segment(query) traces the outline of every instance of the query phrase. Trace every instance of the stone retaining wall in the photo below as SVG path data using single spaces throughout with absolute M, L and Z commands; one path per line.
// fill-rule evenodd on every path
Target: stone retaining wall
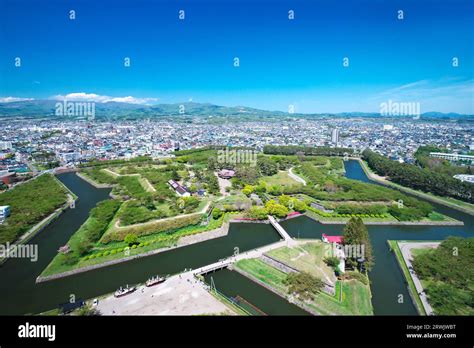
M 200 233 L 193 235 L 181 237 L 176 246 L 167 247 L 153 250 L 143 253 L 122 258 L 108 261 L 99 264 L 87 266 L 69 271 L 48 276 L 38 276 L 35 283 L 40 283 L 69 276 L 116 264 L 129 261 L 131 260 L 149 256 L 168 251 L 189 245 L 212 239 L 224 236 L 228 233 L 229 224 L 225 224 L 217 229 Z M 188 239 L 180 243 L 181 239 L 185 238 L 189 238 Z M 191 239 L 192 237 L 199 236 L 200 238 Z

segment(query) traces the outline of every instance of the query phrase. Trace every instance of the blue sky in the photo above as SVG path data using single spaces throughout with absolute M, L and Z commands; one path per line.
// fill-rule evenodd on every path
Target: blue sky
M 435 111 L 474 114 L 474 2 L 455 0 L 362 1 L 306 0 L 275 1 L 263 0 L 186 0 L 46 1 L 0 0 L 0 97 L 46 99 L 76 93 L 98 101 L 123 100 L 134 102 L 209 102 L 222 105 L 242 105 L 273 110 L 287 110 L 289 105 L 294 105 L 297 112 L 379 111 L 381 101 L 420 102 L 422 112 Z M 69 20 L 69 10 L 76 10 L 76 20 Z M 404 20 L 397 20 L 397 10 L 404 10 Z M 240 68 L 233 67 L 234 56 L 240 58 Z M 178 20 L 178 12 L 185 10 L 185 21 Z M 131 58 L 131 67 L 124 67 L 124 57 Z M 452 67 L 453 56 L 459 58 L 459 67 Z M 295 14 L 295 20 L 287 19 L 290 8 Z M 21 57 L 21 67 L 15 67 L 15 57 Z M 349 58 L 349 67 L 343 67 L 343 57 Z

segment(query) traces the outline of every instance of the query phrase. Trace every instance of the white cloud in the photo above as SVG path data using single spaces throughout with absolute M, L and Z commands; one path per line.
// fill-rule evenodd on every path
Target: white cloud
M 411 83 L 398 87 L 390 89 L 379 94 L 378 96 L 381 97 L 391 96 L 393 98 L 414 98 L 423 99 L 443 96 L 460 97 L 469 95 L 472 96 L 474 89 L 474 79 L 456 79 L 452 78 L 446 79 L 434 80 L 423 80 Z
M 19 101 L 28 101 L 35 100 L 32 98 L 27 98 L 13 97 L 9 96 L 11 97 L 0 97 L 0 103 L 18 102 Z
M 149 104 L 158 101 L 158 98 L 137 98 L 132 96 L 120 97 L 114 97 L 102 95 L 91 93 L 77 92 L 79 93 L 70 93 L 66 95 L 57 95 L 50 98 L 56 100 L 79 101 L 84 101 L 101 103 L 114 102 L 118 102 L 134 104 Z
M 392 88 L 376 94 L 367 100 L 375 106 L 379 103 L 391 100 L 399 102 L 416 102 L 420 103 L 422 112 L 432 111 L 447 112 L 455 112 L 467 114 L 474 114 L 474 103 L 472 102 L 474 95 L 474 79 L 470 78 L 444 78 L 435 80 L 422 80 L 406 84 L 398 87 Z

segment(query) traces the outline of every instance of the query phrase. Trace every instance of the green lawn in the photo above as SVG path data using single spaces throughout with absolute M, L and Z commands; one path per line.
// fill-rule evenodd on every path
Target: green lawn
M 412 248 L 411 251 L 412 256 L 414 257 L 425 254 L 433 250 L 430 248 Z
M 331 296 L 323 292 L 318 293 L 313 301 L 306 304 L 322 315 L 372 315 L 373 311 L 369 286 L 362 283 L 356 280 L 340 281 L 338 280 L 336 284 L 336 296 Z M 248 259 L 241 260 L 235 264 L 235 267 L 241 271 L 261 281 L 278 292 L 282 296 L 286 297 L 287 293 L 287 286 L 283 283 L 286 278 L 285 273 L 267 264 L 259 259 Z M 340 301 L 341 293 L 341 285 L 342 287 L 342 301 Z
M 287 286 L 283 283 L 286 278 L 286 274 L 278 269 L 271 267 L 264 262 L 259 259 L 245 259 L 237 262 L 235 266 L 239 269 L 248 273 L 252 275 L 264 283 L 269 285 L 282 293 L 287 293 Z
M 336 294 L 335 296 L 331 296 L 325 293 L 319 293 L 313 302 L 308 305 L 313 308 L 318 312 L 324 315 L 373 315 L 373 310 L 371 302 L 369 287 L 356 280 L 349 280 L 347 281 L 338 281 Z M 340 295 L 341 287 L 342 285 L 342 303 L 340 300 Z
M 313 242 L 309 242 L 299 247 L 292 248 L 284 247 L 272 250 L 267 253 L 271 257 L 280 261 L 296 269 L 307 272 L 318 278 L 325 279 L 334 284 L 336 280 L 333 269 L 328 266 L 323 261 L 327 253 L 328 257 L 332 251 L 328 248 L 329 244 L 326 244 L 320 241 L 315 241 Z
M 279 171 L 278 173 L 272 176 L 265 176 L 261 178 L 259 179 L 264 182 L 268 184 L 266 185 L 273 186 L 285 186 L 300 185 L 302 184 L 290 177 L 287 171 Z

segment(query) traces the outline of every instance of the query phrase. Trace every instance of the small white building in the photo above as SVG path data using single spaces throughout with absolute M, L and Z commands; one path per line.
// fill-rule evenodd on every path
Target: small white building
M 5 219 L 9 216 L 10 216 L 10 206 L 6 205 L 7 206 L 0 206 L 0 224 L 4 222 Z
M 178 196 L 183 197 L 189 197 L 191 194 L 187 188 L 181 185 L 180 184 L 173 180 L 169 180 L 168 183 Z
M 346 257 L 343 245 L 343 237 L 341 236 L 330 236 L 324 233 L 322 235 L 322 241 L 326 243 L 328 243 L 332 245 L 332 254 L 339 259 L 339 265 L 338 267 L 341 273 L 345 273 L 345 259 Z
M 474 175 L 460 174 L 458 174 L 453 176 L 454 178 L 459 180 L 463 182 L 467 182 L 472 183 L 474 184 Z

